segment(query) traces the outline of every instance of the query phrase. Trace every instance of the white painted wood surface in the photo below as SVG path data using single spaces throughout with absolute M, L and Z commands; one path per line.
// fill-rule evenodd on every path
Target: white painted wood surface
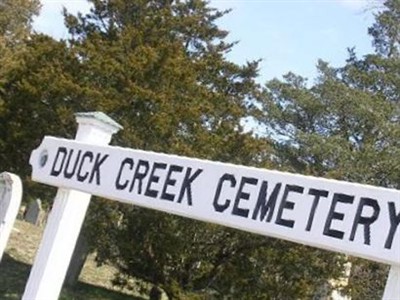
M 393 265 L 400 265 L 400 227 L 396 216 L 400 214 L 400 191 L 396 190 L 327 179 L 189 158 L 111 146 L 90 145 L 76 141 L 50 137 L 46 137 L 38 149 L 32 153 L 32 163 L 40 161 L 40 154 L 44 152 L 48 154 L 48 163 L 43 167 L 33 164 L 32 178 L 37 181 L 61 187 L 74 189 L 111 199 L 196 219 L 295 242 Z
M 385 288 L 384 294 L 382 299 L 385 300 L 400 300 L 400 266 L 391 266 L 391 267 L 387 281 Z
M 0 174 L 0 262 L 16 218 L 18 213 L 19 208 L 21 203 L 22 195 L 22 184 L 20 178 L 16 175 L 8 172 L 4 172 Z
M 60 188 L 57 193 L 45 229 L 42 240 L 37 253 L 35 259 L 22 299 L 27 300 L 47 300 L 58 299 L 78 236 L 90 201 L 91 195 L 83 192 L 67 189 Z M 99 145 L 105 145 L 109 143 L 113 134 L 122 128 L 116 123 L 105 115 L 101 113 L 78 113 L 76 118 L 79 125 L 75 139 L 83 143 Z M 42 166 L 46 164 L 48 157 L 47 153 L 43 152 L 38 163 Z

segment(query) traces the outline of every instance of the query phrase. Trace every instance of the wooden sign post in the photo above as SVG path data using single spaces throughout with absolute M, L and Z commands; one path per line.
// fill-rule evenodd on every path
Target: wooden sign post
M 60 188 L 57 193 L 47 223 L 40 246 L 33 265 L 24 294 L 22 299 L 29 300 L 49 300 L 58 298 L 81 227 L 91 198 L 91 194 L 66 188 Z M 105 145 L 110 142 L 112 134 L 119 130 L 121 126 L 105 115 L 101 113 L 80 113 L 75 116 L 79 125 L 75 139 L 83 144 Z M 52 157 L 51 149 L 40 151 L 40 161 L 31 161 L 31 164 L 40 168 L 50 164 Z M 77 168 L 77 164 L 74 168 L 71 163 L 68 169 L 64 173 L 67 177 L 70 169 Z M 94 163 L 97 163 L 96 158 L 85 157 L 85 161 L 90 161 L 95 160 Z
M 391 267 L 387 281 L 383 297 L 384 300 L 396 300 L 400 299 L 400 266 L 391 266 Z
M 16 175 L 8 172 L 4 172 L 0 174 L 0 262 L 4 251 L 9 237 L 19 210 L 20 205 L 22 197 L 22 184 L 20 178 Z
M 392 265 L 393 270 L 391 278 L 396 278 L 400 264 L 400 191 L 326 179 L 209 161 L 110 146 L 93 145 L 78 141 L 49 137 L 45 137 L 40 147 L 32 152 L 30 163 L 33 169 L 32 176 L 33 180 L 67 189 L 76 190 L 123 202 L 159 210 L 194 219 L 210 222 L 251 232 L 287 240 L 332 251 L 344 253 Z M 398 289 L 400 282 L 395 279 L 388 285 Z

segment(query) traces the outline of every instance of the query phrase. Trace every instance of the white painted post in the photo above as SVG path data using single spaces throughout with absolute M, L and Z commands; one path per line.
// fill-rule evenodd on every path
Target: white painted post
M 86 193 L 74 190 L 59 188 L 51 210 L 39 249 L 34 262 L 23 297 L 24 300 L 45 300 L 57 299 L 60 293 L 75 245 L 87 210 L 91 198 L 91 194 Z M 81 113 L 76 114 L 76 120 L 79 125 L 75 140 L 90 144 L 101 145 L 106 145 L 110 142 L 112 135 L 122 128 L 120 125 L 104 114 L 99 112 Z M 31 157 L 31 165 L 36 164 L 39 160 L 41 165 L 45 165 L 47 161 L 46 151 Z
M 400 300 L 400 266 L 391 266 L 384 293 L 382 300 Z
M 10 173 L 4 172 L 0 174 L 0 262 L 4 251 L 9 237 L 19 210 L 20 205 L 22 197 L 22 184 L 20 179 L 17 175 Z

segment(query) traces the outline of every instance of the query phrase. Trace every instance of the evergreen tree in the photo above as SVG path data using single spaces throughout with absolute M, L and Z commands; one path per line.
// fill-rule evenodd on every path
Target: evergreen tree
M 250 62 L 242 67 L 226 60 L 224 56 L 234 46 L 223 41 L 227 34 L 215 25 L 215 21 L 224 14 L 209 7 L 205 1 L 117 1 L 93 1 L 94 8 L 88 15 L 75 17 L 66 14 L 66 19 L 72 38 L 69 42 L 80 61 L 79 84 L 86 93 L 81 105 L 88 110 L 102 110 L 115 117 L 125 128 L 118 137 L 118 144 L 137 148 L 250 165 L 269 166 L 268 140 L 256 139 L 249 133 L 242 132 L 241 120 L 250 115 L 253 108 L 251 100 L 259 95 L 254 79 L 257 74 L 257 62 Z M 89 231 L 100 263 L 109 262 L 118 267 L 120 274 L 115 283 L 128 284 L 127 278 L 135 277 L 160 287 L 172 298 L 192 297 L 203 295 L 216 297 L 253 298 L 272 297 L 277 294 L 282 298 L 309 297 L 326 277 L 338 275 L 334 268 L 337 258 L 332 263 L 312 258 L 316 252 L 300 247 L 288 248 L 288 256 L 281 255 L 285 243 L 253 235 L 135 207 L 108 203 L 101 205 L 93 203 L 89 217 Z M 299 253 L 309 253 L 305 260 Z
M 4 98 L 3 100 L 4 86 L 11 71 L 22 63 L 20 56 L 24 50 L 24 46 L 31 31 L 32 17 L 38 13 L 39 7 L 39 1 L 21 0 L 14 1 L 10 0 L 0 0 L 0 117 L 4 107 Z
M 29 53 L 27 45 L 29 41 L 32 30 L 32 18 L 39 13 L 40 3 L 38 0 L 0 0 L 0 165 L 2 171 L 6 171 L 15 172 L 23 178 L 26 173 L 21 174 L 17 171 L 23 169 L 27 170 L 27 160 L 22 161 L 22 157 L 14 158 L 16 153 L 20 151 L 19 145 L 23 146 L 24 142 L 21 136 L 23 130 L 17 120 L 19 113 L 24 110 L 24 104 L 13 97 L 10 90 L 16 88 L 14 79 L 18 72 L 25 67 L 25 58 Z M 19 107 L 15 110 L 11 107 Z
M 15 52 L 21 49 L 29 36 L 31 32 L 32 18 L 37 15 L 40 7 L 40 2 L 36 0 L 32 1 L 28 0 L 18 0 L 14 1 L 8 0 L 0 0 L 0 60 L 1 64 L 0 75 L 4 76 L 6 70 L 12 66 Z
M 234 46 L 223 41 L 227 33 L 217 28 L 214 21 L 224 13 L 209 8 L 205 1 L 134 1 L 93 1 L 94 7 L 90 14 L 76 18 L 66 13 L 66 21 L 71 34 L 70 49 L 80 60 L 79 70 L 75 75 L 79 80 L 80 89 L 84 94 L 80 104 L 83 110 L 101 110 L 116 118 L 125 128 L 117 138 L 118 144 L 137 148 L 254 165 L 260 162 L 260 153 L 266 153 L 265 142 L 255 140 L 252 135 L 243 132 L 241 120 L 249 114 L 249 99 L 254 97 L 256 90 L 254 79 L 257 74 L 257 62 L 251 62 L 244 66 L 239 66 L 224 59 L 224 54 Z M 98 206 L 94 203 L 89 219 L 93 220 L 91 231 L 100 262 L 107 261 L 116 265 L 123 275 L 134 276 L 164 288 L 170 296 L 176 297 L 183 291 L 205 288 L 212 280 L 206 276 L 216 276 L 220 271 L 222 263 L 231 261 L 230 255 L 219 263 L 211 263 L 219 252 L 225 253 L 230 243 L 238 243 L 233 237 L 231 242 L 222 238 L 230 235 L 220 228 L 138 208 L 107 203 L 103 206 Z M 213 250 L 207 256 L 199 245 L 206 244 L 210 238 L 218 241 L 208 247 Z M 195 274 L 196 267 L 199 263 L 205 265 Z M 202 282 L 195 286 L 195 281 Z M 104 238 L 98 239 L 99 234 Z
M 0 163 L 2 168 L 15 173 L 25 180 L 26 193 L 28 197 L 40 196 L 29 189 L 31 182 L 27 179 L 30 173 L 29 162 L 30 153 L 39 145 L 44 135 L 52 135 L 73 138 L 75 127 L 73 113 L 79 109 L 79 88 L 74 83 L 75 78 L 70 71 L 78 61 L 74 56 L 69 54 L 65 43 L 56 41 L 49 37 L 33 34 L 25 44 L 25 48 L 19 57 L 21 64 L 13 69 L 12 73 L 7 78 L 2 95 L 4 109 L 0 117 L 0 141 L 4 142 L 0 146 Z

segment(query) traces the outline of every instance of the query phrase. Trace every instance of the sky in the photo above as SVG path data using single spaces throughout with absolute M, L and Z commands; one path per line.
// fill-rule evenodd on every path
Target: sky
M 382 0 L 211 0 L 210 6 L 223 10 L 229 8 L 233 10 L 218 21 L 218 25 L 229 32 L 228 41 L 239 41 L 227 56 L 229 60 L 242 64 L 252 60 L 262 59 L 258 81 L 262 84 L 274 78 L 280 78 L 289 71 L 308 78 L 310 82 L 317 76 L 315 65 L 318 59 L 323 59 L 335 67 L 343 66 L 347 57 L 347 48 L 355 47 L 356 53 L 360 56 L 373 52 L 370 38 L 367 33 L 368 29 L 374 22 L 373 14 L 382 2 Z M 43 6 L 40 16 L 35 19 L 34 26 L 35 30 L 51 35 L 57 38 L 67 38 L 68 34 L 64 26 L 61 11 L 64 5 L 70 13 L 83 12 L 88 12 L 90 6 L 86 0 L 41 0 Z

